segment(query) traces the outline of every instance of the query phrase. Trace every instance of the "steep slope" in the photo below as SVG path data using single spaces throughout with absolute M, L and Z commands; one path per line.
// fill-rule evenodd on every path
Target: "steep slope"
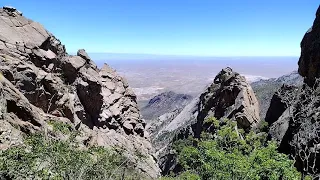
M 0 71 L 3 75 L 1 83 L 1 121 L 8 129 L 0 132 L 2 137 L 7 133 L 14 133 L 17 138 L 22 134 L 37 131 L 47 131 L 48 120 L 59 120 L 73 125 L 74 129 L 81 132 L 78 138 L 79 142 L 87 146 L 95 145 L 109 147 L 122 147 L 130 160 L 135 164 L 137 169 L 153 178 L 158 176 L 159 170 L 152 156 L 152 149 L 145 130 L 145 123 L 142 119 L 137 106 L 135 93 L 128 87 L 128 83 L 106 64 L 99 70 L 84 50 L 79 50 L 76 57 L 67 54 L 64 45 L 40 24 L 23 17 L 22 13 L 11 7 L 4 7 L 0 12 Z M 0 141 L 1 147 L 9 147 L 14 144 L 5 141 Z M 145 158 L 137 157 L 136 152 L 142 154 Z
M 155 119 L 156 118 L 166 113 L 174 111 L 177 109 L 181 109 L 185 107 L 192 99 L 192 96 L 184 94 L 178 94 L 172 91 L 168 91 L 160 94 L 150 99 L 147 105 L 141 108 L 141 113 L 144 119 L 149 120 Z
M 320 178 L 320 106 L 320 98 L 319 93 L 320 87 L 319 80 L 320 76 L 319 72 L 320 58 L 320 35 L 320 6 L 319 6 L 313 26 L 305 35 L 301 43 L 301 56 L 299 60 L 299 74 L 305 78 L 303 86 L 299 87 L 289 86 L 283 86 L 273 97 L 265 120 L 270 123 L 270 129 L 269 133 L 272 139 L 277 140 L 280 146 L 279 150 L 290 155 L 294 158 L 296 167 L 305 174 L 310 174 L 314 176 L 314 178 Z
M 270 105 L 270 102 L 274 93 L 283 85 L 290 85 L 301 86 L 303 82 L 303 78 L 299 75 L 297 71 L 282 76 L 278 78 L 264 79 L 250 83 L 259 102 L 260 108 L 260 117 L 264 120 L 268 109 Z

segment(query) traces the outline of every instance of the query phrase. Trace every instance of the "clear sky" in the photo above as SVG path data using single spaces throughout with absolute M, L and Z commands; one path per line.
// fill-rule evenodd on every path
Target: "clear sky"
M 83 47 L 89 52 L 136 53 L 176 55 L 226 56 L 300 56 L 300 42 L 304 34 L 313 23 L 316 11 L 320 3 L 319 0 L 92 0 L 88 1 L 80 0 L 1 0 L 0 5 L 12 5 L 23 12 L 25 16 L 41 23 L 65 44 L 68 52 L 72 53 Z

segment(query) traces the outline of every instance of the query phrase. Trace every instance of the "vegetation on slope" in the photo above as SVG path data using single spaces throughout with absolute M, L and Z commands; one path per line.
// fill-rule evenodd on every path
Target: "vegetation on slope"
M 195 139 L 191 137 L 184 140 L 179 140 L 175 143 L 174 148 L 177 154 L 178 161 L 182 171 L 176 176 L 167 177 L 163 179 L 217 179 L 221 180 L 238 179 L 251 179 L 255 180 L 266 179 L 301 179 L 301 174 L 295 169 L 293 161 L 288 158 L 288 156 L 277 152 L 277 145 L 273 142 L 268 142 L 266 139 L 266 133 L 261 132 L 257 133 L 253 132 L 246 133 L 241 129 L 237 129 L 236 122 L 225 120 L 219 121 L 213 118 L 206 121 L 206 124 L 210 126 L 210 133 L 206 132 L 202 133 L 201 139 Z
M 134 170 L 125 157 L 121 154 L 121 150 L 117 151 L 101 147 L 81 148 L 73 142 L 71 133 L 71 138 L 66 141 L 48 139 L 44 134 L 37 134 L 25 137 L 25 146 L 13 147 L 4 151 L 0 151 L 0 179 L 53 179 L 57 180 L 64 179 L 131 179 L 144 179 L 141 175 Z M 67 129 L 63 128 L 61 129 L 64 131 Z

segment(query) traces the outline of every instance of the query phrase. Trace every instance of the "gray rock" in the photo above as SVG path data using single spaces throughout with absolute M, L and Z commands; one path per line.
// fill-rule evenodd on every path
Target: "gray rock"
M 307 31 L 307 32 L 304 36 L 302 41 L 301 42 L 301 55 L 298 63 L 299 67 L 298 71 L 301 76 L 305 77 L 305 81 L 309 86 L 313 86 L 314 82 L 315 84 L 315 79 L 320 77 L 320 53 L 319 55 L 320 48 L 319 43 L 320 39 L 319 35 L 320 31 L 320 8 L 318 8 L 314 22 L 313 21 L 312 31 Z
M 15 8 L 11 6 L 3 6 L 3 9 L 9 11 L 16 11 L 16 8 Z
M 165 92 L 158 95 L 149 100 L 148 104 L 146 106 L 142 107 L 141 108 L 141 113 L 144 119 L 148 120 L 149 121 L 154 119 L 166 113 L 171 112 L 177 109 L 182 109 L 188 104 L 192 101 L 193 97 L 189 95 L 185 94 L 178 94 L 174 92 L 170 91 L 169 92 Z
M 280 87 L 284 85 L 297 86 L 301 86 L 303 83 L 303 77 L 299 75 L 298 71 L 294 71 L 290 73 L 282 76 L 278 78 L 273 78 L 264 80 L 264 79 L 250 83 L 258 100 L 260 107 L 260 117 L 263 119 L 267 119 L 266 115 L 274 94 Z
M 134 128 L 132 124 L 128 121 L 125 121 L 123 125 L 123 126 L 127 132 L 128 131 L 129 133 L 133 133 L 132 132 Z
M 179 112 L 174 111 L 171 113 L 165 114 L 158 119 L 159 124 L 152 124 L 152 126 L 156 126 L 158 128 L 150 127 L 148 129 L 151 134 L 151 139 L 157 150 L 157 158 L 160 159 L 159 164 L 164 175 L 175 168 L 175 159 L 170 152 L 171 144 L 174 139 L 181 139 L 186 138 L 191 135 L 198 138 L 202 132 L 207 130 L 204 121 L 210 117 L 215 117 L 218 119 L 228 118 L 232 121 L 237 121 L 238 126 L 246 130 L 249 130 L 254 127 L 260 122 L 259 111 L 259 104 L 251 87 L 244 77 L 235 72 L 230 68 L 225 68 L 216 76 L 212 84 L 207 87 L 201 95 L 193 100 Z
M 276 122 L 272 124 L 272 126 L 270 128 L 269 133 L 273 139 L 274 140 L 278 142 L 280 144 L 289 127 L 290 120 L 291 114 L 291 113 L 289 108 L 285 110 L 282 115 L 278 118 Z
M 251 87 L 244 77 L 235 72 L 233 72 L 231 68 L 226 68 L 221 71 L 214 79 L 214 83 L 210 85 L 205 92 L 201 94 L 199 103 L 198 107 L 199 111 L 197 117 L 197 122 L 195 132 L 195 137 L 199 137 L 202 131 L 203 125 L 203 121 L 210 116 L 218 118 L 216 119 L 226 118 L 237 121 L 239 127 L 247 130 L 257 125 L 260 120 L 259 111 L 259 105 L 254 93 Z
M 2 124 L 14 124 L 20 127 L 6 125 L 4 131 L 13 132 L 12 137 L 21 138 L 16 143 L 23 142 L 21 134 L 47 130 L 50 126 L 46 121 L 50 119 L 67 123 L 81 132 L 78 138 L 80 147 L 84 144 L 123 148 L 127 157 L 141 172 L 152 178 L 158 177 L 160 170 L 152 155 L 153 151 L 150 141 L 145 136 L 145 124 L 137 107 L 136 96 L 128 86 L 126 81 L 106 64 L 100 71 L 84 50 L 79 50 L 78 56 L 71 56 L 67 54 L 64 45 L 41 25 L 24 17 L 14 8 L 7 7 L 0 10 L 0 71 L 4 76 L 4 82 L 0 87 L 0 113 Z M 0 148 L 10 148 L 10 143 L 3 142 L 0 136 Z M 140 152 L 145 158 L 138 157 L 134 152 Z M 89 143 L 84 143 L 87 139 L 91 139 Z
M 78 49 L 77 56 L 79 56 L 87 61 L 92 60 L 90 58 L 84 49 L 80 49 L 79 51 Z
M 299 65 L 299 74 L 305 78 L 304 80 L 305 84 L 298 88 L 282 88 L 279 93 L 275 94 L 276 99 L 271 102 L 267 115 L 270 127 L 269 133 L 271 138 L 275 139 L 279 144 L 278 150 L 283 153 L 287 154 L 294 158 L 295 164 L 298 170 L 306 174 L 312 175 L 316 179 L 320 177 L 320 152 L 316 150 L 318 146 L 320 137 L 320 110 L 319 106 L 320 102 L 320 98 L 319 94 L 320 84 L 319 78 L 320 74 L 319 68 L 320 64 L 320 48 L 319 43 L 320 39 L 319 35 L 320 29 L 320 6 L 319 6 L 312 29 L 306 33 L 301 43 L 301 56 L 298 63 Z

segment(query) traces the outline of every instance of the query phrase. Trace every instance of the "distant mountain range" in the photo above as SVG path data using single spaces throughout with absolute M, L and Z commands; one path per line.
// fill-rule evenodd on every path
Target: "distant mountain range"
M 270 105 L 270 102 L 273 95 L 283 84 L 299 86 L 303 84 L 303 79 L 299 74 L 297 71 L 292 71 L 294 72 L 282 76 L 278 78 L 264 79 L 259 80 L 251 83 L 251 85 L 259 102 L 260 108 L 260 116 L 263 120 L 264 119 L 266 115 L 266 113 Z
M 296 70 L 290 73 L 276 78 L 271 78 L 267 79 L 263 77 L 259 76 L 246 76 L 247 81 L 252 83 L 250 84 L 258 100 L 260 108 L 260 118 L 264 119 L 272 97 L 275 92 L 284 84 L 289 85 L 299 86 L 303 84 L 303 79 Z M 161 115 L 172 112 L 177 109 L 181 109 L 193 100 L 193 96 L 186 94 L 182 94 L 176 93 L 172 91 L 167 91 L 155 96 L 148 101 L 140 101 L 140 105 L 139 103 L 141 113 L 146 120 L 151 120 L 161 116 Z
M 185 107 L 193 98 L 191 95 L 182 94 L 178 94 L 172 91 L 168 91 L 170 92 L 165 92 L 158 95 L 153 98 L 149 101 L 147 105 L 141 108 L 141 113 L 144 119 L 150 120 L 156 118 L 165 113 L 173 111 L 177 109 L 181 109 Z

